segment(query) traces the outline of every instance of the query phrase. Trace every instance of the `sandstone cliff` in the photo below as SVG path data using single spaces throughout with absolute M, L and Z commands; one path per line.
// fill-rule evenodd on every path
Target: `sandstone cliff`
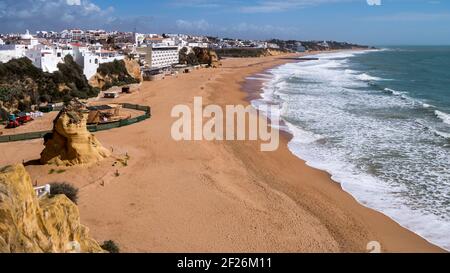
M 128 84 L 133 84 L 138 83 L 142 81 L 142 76 L 139 63 L 135 60 L 130 59 L 126 58 L 125 60 L 121 61 L 116 61 L 109 63 L 101 64 L 99 68 L 97 73 L 89 80 L 89 84 L 93 87 L 102 90 L 106 90 L 114 86 L 120 86 Z
M 69 166 L 94 163 L 102 160 L 110 155 L 109 151 L 101 145 L 99 141 L 87 129 L 87 119 L 89 112 L 83 104 L 76 100 L 72 100 L 59 114 L 54 121 L 54 127 L 52 133 L 45 137 L 45 148 L 41 154 L 41 164 L 54 164 L 60 166 Z
M 222 49 L 218 49 L 217 51 L 217 55 L 221 58 L 231 57 L 234 58 L 249 58 L 260 57 L 275 56 L 284 55 L 288 52 L 281 50 L 274 49 L 252 48 L 224 48 Z
M 88 236 L 88 229 L 80 224 L 79 212 L 77 206 L 69 200 L 66 196 L 62 195 L 51 197 L 48 196 L 38 199 L 32 186 L 31 179 L 23 165 L 7 166 L 0 169 L 0 253 L 60 253 L 71 252 L 94 253 L 104 252 L 97 242 L 92 239 Z
M 194 48 L 194 53 L 195 53 L 199 63 L 202 64 L 207 64 L 211 66 L 212 67 L 217 67 L 221 65 L 219 61 L 219 58 L 215 51 L 205 48 Z
M 136 60 L 126 58 L 125 61 L 124 59 L 126 69 L 129 75 L 130 75 L 135 79 L 140 81 L 140 82 L 142 81 L 142 77 L 141 68 L 139 64 Z

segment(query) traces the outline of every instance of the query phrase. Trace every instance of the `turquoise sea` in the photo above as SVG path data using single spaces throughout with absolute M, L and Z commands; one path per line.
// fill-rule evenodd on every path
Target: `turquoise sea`
M 343 188 L 354 196 L 363 204 L 386 214 L 405 227 L 417 233 L 433 243 L 450 250 L 450 170 L 450 47 L 386 47 L 379 50 L 331 53 L 316 55 L 320 59 L 287 64 L 271 70 L 260 77 L 265 80 L 262 100 L 253 101 L 255 106 L 267 103 L 279 105 L 281 118 L 286 122 L 286 129 L 295 136 L 289 145 L 292 152 L 312 166 L 329 172 L 335 181 L 342 183 Z

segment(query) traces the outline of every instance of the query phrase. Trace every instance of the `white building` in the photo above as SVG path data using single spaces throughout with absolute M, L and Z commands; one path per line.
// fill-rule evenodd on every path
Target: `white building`
M 79 45 L 74 45 L 73 49 L 73 53 L 74 59 L 83 69 L 84 74 L 88 80 L 97 73 L 97 69 L 99 68 L 100 64 L 105 63 L 113 62 L 115 60 L 124 60 L 124 56 L 119 54 L 115 51 L 110 51 L 101 49 L 101 46 L 94 46 L 94 49 L 90 49 L 90 48 Z
M 145 38 L 145 34 L 137 33 L 136 32 L 134 36 L 135 40 L 135 45 L 136 47 L 140 47 L 142 45 Z
M 323 41 L 322 43 L 319 43 L 319 45 L 327 49 L 330 47 L 327 41 Z
M 109 36 L 107 32 L 104 30 L 90 30 L 86 31 L 82 37 L 83 37 L 88 41 L 95 40 L 93 41 L 103 40 L 107 40 Z
M 45 72 L 53 73 L 58 70 L 58 64 L 64 62 L 64 58 L 68 55 L 73 55 L 73 51 L 72 47 L 66 46 L 62 47 L 58 45 L 48 46 L 40 44 L 29 49 L 25 52 L 25 56 L 31 60 L 36 67 L 41 68 Z
M 26 30 L 26 33 L 22 35 L 21 35 L 20 39 L 22 44 L 24 44 L 31 47 L 38 45 L 39 43 L 38 39 L 32 36 L 29 32 L 29 30 Z
M 63 39 L 67 39 L 73 41 L 81 41 L 84 36 L 84 31 L 83 31 L 79 29 L 74 29 L 70 30 L 63 30 L 61 33 L 61 38 Z
M 25 56 L 26 49 L 26 45 L 16 44 L 8 44 L 10 45 L 3 44 L 5 45 L 0 45 L 0 62 L 4 62 L 4 63 L 16 58 L 21 58 Z
M 4 45 L 5 44 L 3 40 L 1 38 L 0 40 L 0 45 Z
M 17 44 L 0 44 L 0 62 L 7 62 L 11 60 L 12 59 L 25 57 L 26 55 L 26 51 L 30 49 L 39 44 L 38 39 L 34 38 L 31 34 L 30 36 L 28 29 L 25 34 L 20 35 L 20 38 Z
M 192 48 L 198 47 L 199 48 L 208 48 L 209 46 L 209 44 L 205 42 L 190 42 L 186 45 Z
M 277 44 L 271 43 L 267 43 L 267 48 L 270 49 L 280 49 L 280 48 Z
M 179 64 L 179 50 L 178 46 L 170 46 L 161 45 L 157 46 L 153 46 L 151 52 L 151 67 L 154 68 L 160 68 L 169 67 L 175 64 Z

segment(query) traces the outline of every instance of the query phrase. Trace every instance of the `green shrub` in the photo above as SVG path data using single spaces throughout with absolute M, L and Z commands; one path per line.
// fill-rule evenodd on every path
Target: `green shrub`
M 109 241 L 105 241 L 101 246 L 104 250 L 109 252 L 110 253 L 120 253 L 120 249 L 116 243 L 114 241 L 110 240 Z
M 68 198 L 74 203 L 77 204 L 78 198 L 78 194 L 79 190 L 70 184 L 66 183 L 54 183 L 50 184 L 51 187 L 50 194 L 52 196 L 64 194 Z
M 136 79 L 129 74 L 126 68 L 124 60 L 116 60 L 112 62 L 100 64 L 97 72 L 103 76 L 109 76 L 114 79 L 112 82 L 108 82 L 103 86 L 102 90 L 106 90 L 114 86 L 121 86 L 131 84 L 139 83 L 139 80 Z M 116 77 L 112 77 L 113 75 Z

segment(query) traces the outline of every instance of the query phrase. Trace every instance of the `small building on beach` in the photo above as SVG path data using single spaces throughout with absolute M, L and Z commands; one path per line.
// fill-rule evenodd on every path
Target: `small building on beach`
M 119 93 L 117 92 L 104 92 L 104 98 L 107 98 L 112 99 L 117 98 L 119 97 Z
M 117 121 L 128 118 L 130 117 L 121 115 L 121 112 L 122 106 L 118 104 L 109 104 L 111 105 L 90 106 L 86 108 L 89 110 L 89 114 L 87 120 L 87 124 L 95 124 L 108 123 Z

